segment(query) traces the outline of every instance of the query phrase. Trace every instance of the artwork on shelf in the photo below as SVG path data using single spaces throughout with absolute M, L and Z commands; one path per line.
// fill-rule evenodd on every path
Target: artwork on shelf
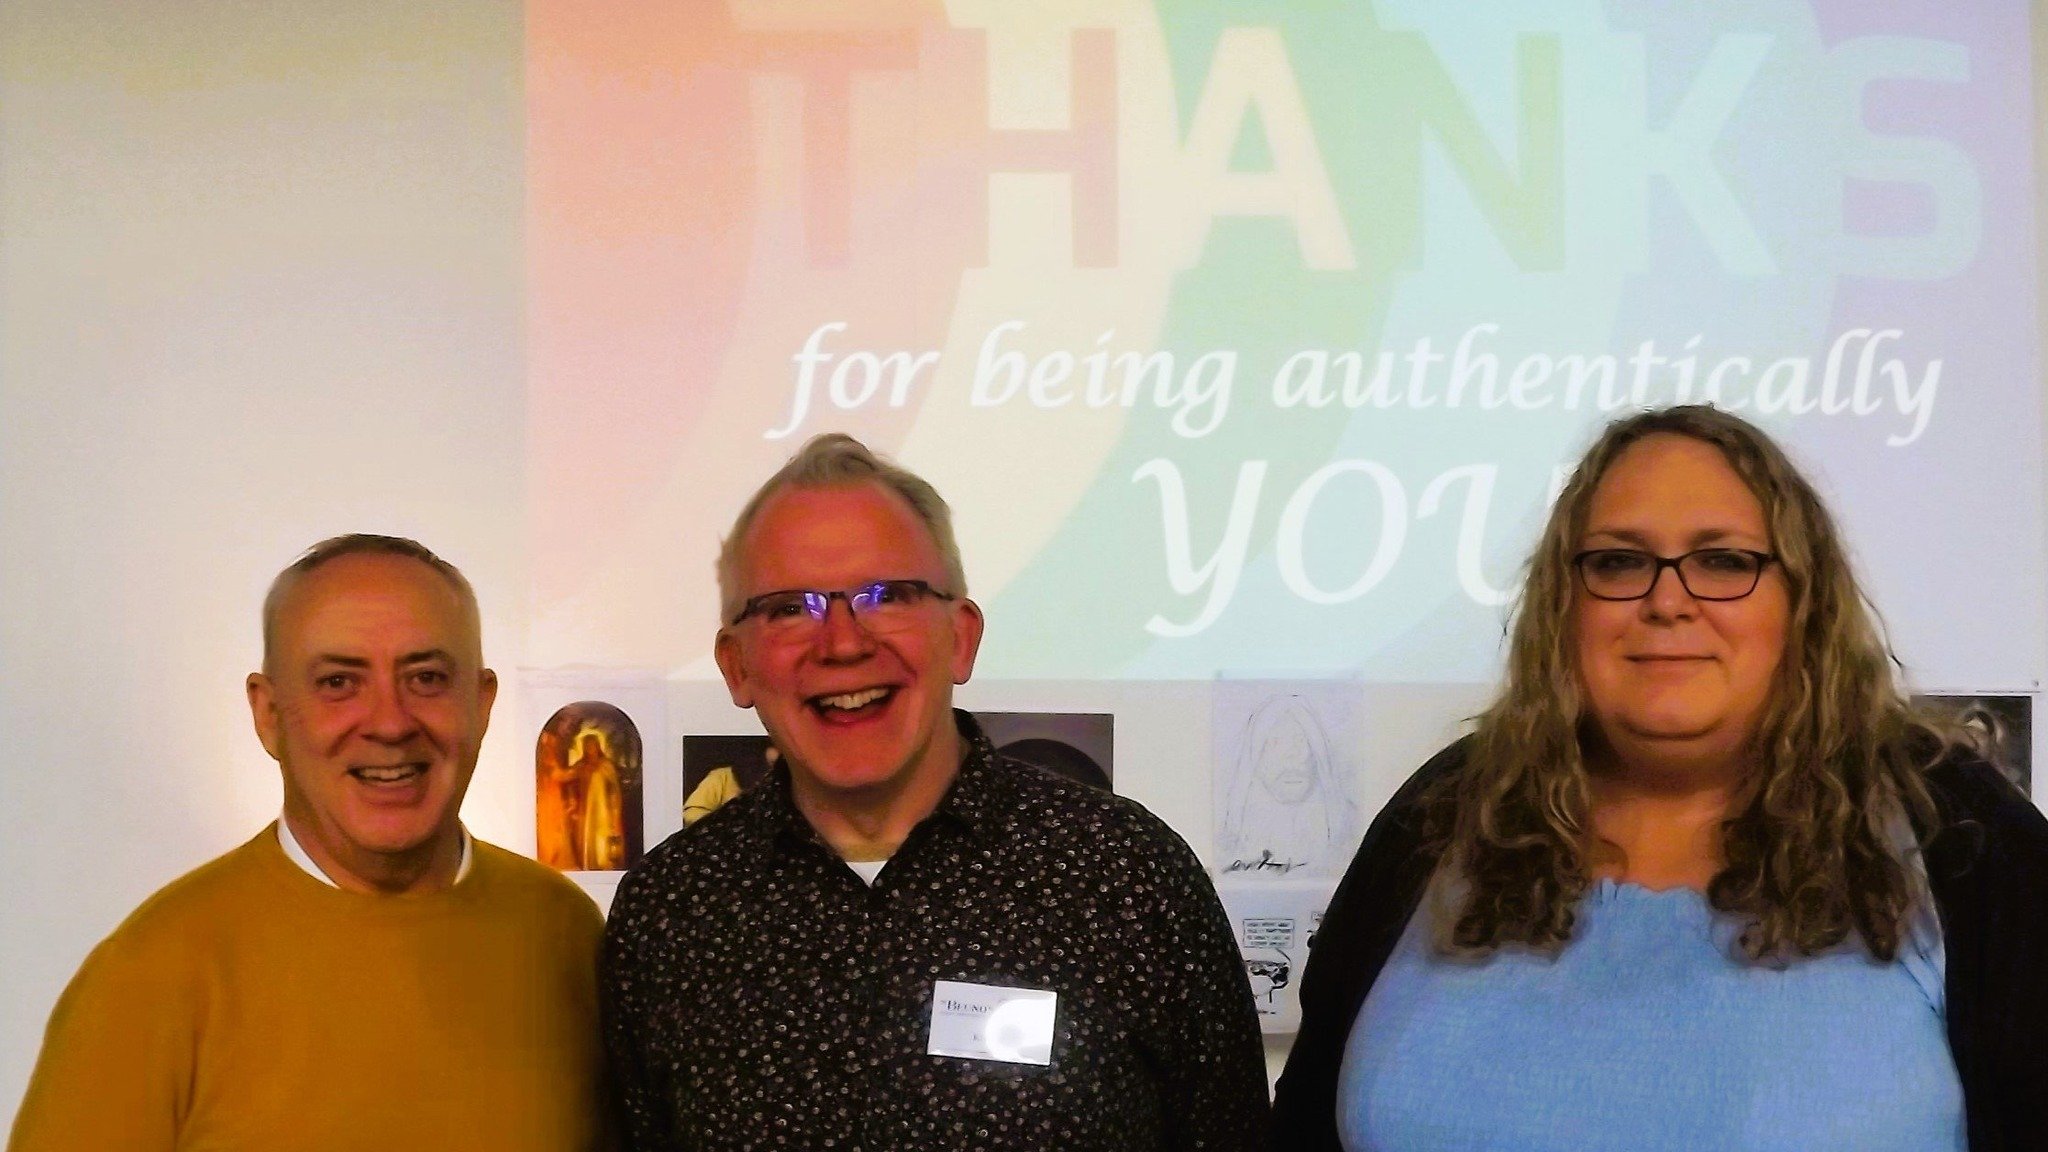
M 2033 739 L 2031 714 L 2033 697 L 2028 694 L 1932 693 L 1914 696 L 1914 701 L 1956 722 L 1972 736 L 1980 752 L 2009 776 L 2023 791 L 2031 795 L 2032 779 L 2031 763 Z
M 1114 716 L 1105 713 L 1012 712 L 976 712 L 976 719 L 999 753 L 1029 763 L 1076 781 L 1108 791 L 1114 791 L 1113 738 Z
M 1251 986 L 1262 1033 L 1294 1033 L 1300 1025 L 1299 984 L 1309 945 L 1319 927 L 1334 886 L 1329 879 L 1261 879 L 1227 877 L 1218 881 L 1217 892 L 1229 916 Z
M 536 794 L 536 859 L 563 871 L 617 871 L 636 863 L 644 851 L 642 811 L 643 745 L 639 727 L 622 708 L 601 700 L 579 700 L 558 708 L 541 727 L 535 742 Z
M 1267 880 L 1298 876 L 1336 877 L 1347 865 L 1365 826 L 1352 791 L 1355 774 L 1351 759 L 1360 743 L 1362 700 L 1356 686 L 1339 683 L 1220 682 L 1214 690 L 1212 744 L 1216 841 L 1220 875 Z

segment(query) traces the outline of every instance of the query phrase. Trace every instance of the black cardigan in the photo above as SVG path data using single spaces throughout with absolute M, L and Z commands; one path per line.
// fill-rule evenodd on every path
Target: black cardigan
M 1952 755 L 1930 771 L 1927 781 L 1944 823 L 1926 849 L 1926 865 L 1944 940 L 1947 1035 L 1963 1090 L 1971 1152 L 2037 1152 L 2048 1149 L 2048 819 L 1991 766 L 1971 757 Z M 1421 798 L 1432 783 L 1464 767 L 1465 740 L 1436 755 L 1406 783 L 1374 821 L 1329 905 L 1311 948 L 1301 987 L 1302 1026 L 1276 1089 L 1272 1144 L 1281 1152 L 1341 1149 L 1335 1118 L 1337 1079 L 1350 1029 L 1376 977 L 1401 936 L 1438 862 L 1421 846 Z

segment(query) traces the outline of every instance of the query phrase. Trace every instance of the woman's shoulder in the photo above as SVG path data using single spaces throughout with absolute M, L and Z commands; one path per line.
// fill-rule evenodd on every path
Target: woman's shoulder
M 1967 874 L 1988 858 L 2005 877 L 2016 882 L 2026 880 L 2048 891 L 2048 819 L 2013 779 L 1970 749 L 1950 746 L 1927 770 L 1923 779 L 1941 819 L 1928 844 L 1929 861 L 1938 884 L 1942 873 Z
M 1442 789 L 1454 782 L 1468 761 L 1471 737 L 1457 739 L 1431 757 L 1405 781 L 1373 819 L 1332 902 L 1333 908 L 1354 898 L 1361 889 L 1384 895 L 1397 895 L 1396 903 L 1408 904 L 1406 889 L 1425 878 L 1434 865 L 1425 842 L 1430 810 L 1444 795 Z
M 1954 821 L 1983 821 L 2029 825 L 2048 819 L 2026 794 L 2016 780 L 1972 750 L 1964 747 L 1945 748 L 1924 775 L 1929 793 L 1947 820 Z
M 1433 755 L 1407 779 L 1389 800 L 1374 823 L 1379 823 L 1390 818 L 1408 825 L 1420 820 L 1442 788 L 1450 786 L 1461 774 L 1469 761 L 1474 737 L 1468 734 L 1460 737 Z

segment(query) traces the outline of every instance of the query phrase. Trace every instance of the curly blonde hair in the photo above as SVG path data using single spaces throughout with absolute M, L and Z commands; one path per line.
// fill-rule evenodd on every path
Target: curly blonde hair
M 1576 597 L 1573 566 L 1593 495 L 1618 457 L 1644 437 L 1670 433 L 1714 445 L 1759 501 L 1791 599 L 1785 653 L 1749 749 L 1756 766 L 1721 826 L 1725 862 L 1706 890 L 1712 906 L 1745 922 L 1739 945 L 1752 962 L 1825 951 L 1855 932 L 1878 959 L 1895 958 L 1920 884 L 1897 834 L 1900 815 L 1927 831 L 1936 812 L 1923 782 L 1924 769 L 1953 741 L 1950 730 L 1908 703 L 1894 677 L 1896 662 L 1854 577 L 1839 536 L 1819 496 L 1777 445 L 1753 424 L 1709 406 L 1683 406 L 1645 412 L 1611 423 L 1584 456 L 1556 502 L 1532 559 L 1511 626 L 1507 676 L 1497 699 L 1478 717 L 1465 770 L 1444 781 L 1427 800 L 1427 833 L 1441 853 L 1437 942 L 1452 953 L 1484 953 L 1509 942 L 1554 951 L 1571 937 L 1577 903 L 1590 884 L 1590 792 L 1581 734 L 1589 722 L 1573 641 Z

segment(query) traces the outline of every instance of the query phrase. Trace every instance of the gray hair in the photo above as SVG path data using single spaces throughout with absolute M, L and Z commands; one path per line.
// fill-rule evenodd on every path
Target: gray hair
M 470 621 L 474 624 L 481 618 L 475 591 L 461 571 L 418 542 L 409 538 L 365 533 L 351 533 L 328 538 L 312 545 L 274 578 L 265 597 L 262 608 L 263 666 L 268 671 L 275 642 L 276 625 L 284 600 L 303 577 L 332 560 L 349 555 L 384 555 L 408 558 L 424 564 L 443 577 L 456 592 Z
M 740 554 L 747 535 L 769 497 L 785 488 L 823 488 L 875 483 L 903 499 L 929 533 L 944 562 L 947 594 L 964 597 L 967 593 L 964 568 L 952 526 L 950 507 L 928 481 L 875 453 L 849 434 L 834 432 L 814 436 L 748 499 L 722 542 L 715 568 L 720 592 L 721 624 L 730 620 L 741 607 L 739 572 Z

